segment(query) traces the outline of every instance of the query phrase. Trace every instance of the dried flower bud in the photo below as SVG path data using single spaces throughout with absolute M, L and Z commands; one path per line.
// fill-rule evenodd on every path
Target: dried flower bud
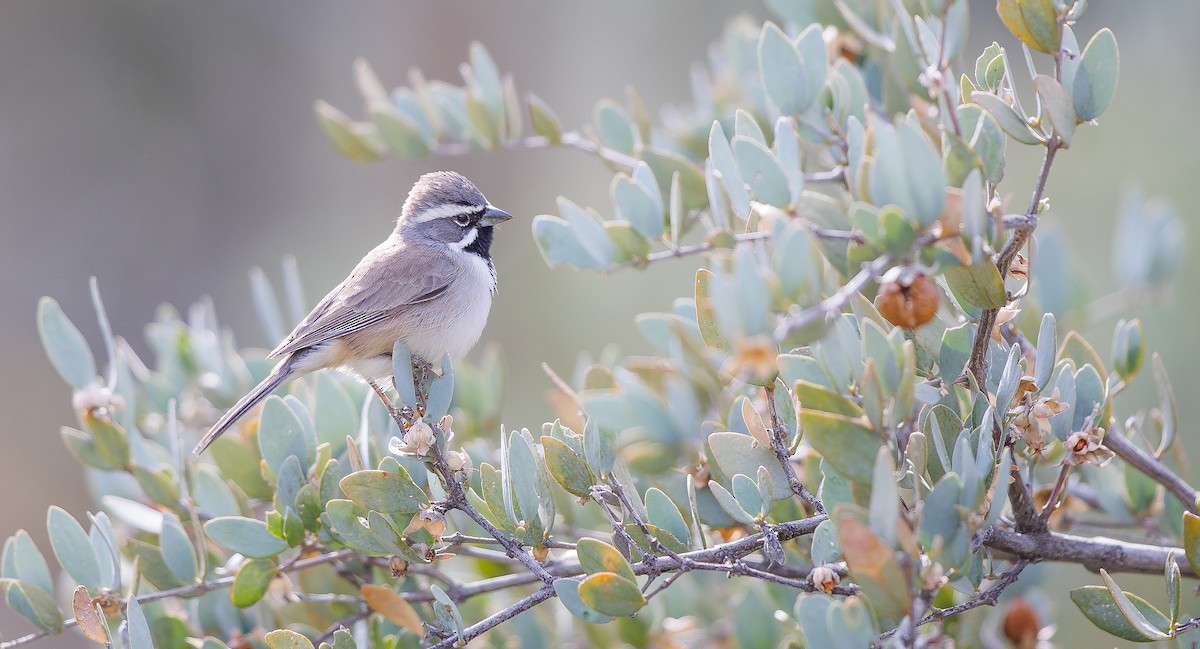
M 125 399 L 120 395 L 114 394 L 111 389 L 97 382 L 93 382 L 82 388 L 75 391 L 72 398 L 72 405 L 75 410 L 90 414 L 98 410 L 109 411 L 125 409 Z
M 1086 463 L 1102 466 L 1108 462 L 1115 454 L 1110 450 L 1103 446 L 1105 429 L 1097 427 L 1085 432 L 1075 432 L 1068 436 L 1064 444 L 1067 453 L 1062 460 L 1065 465 L 1075 466 Z
M 447 450 L 444 455 L 447 466 L 452 472 L 464 472 L 469 475 L 474 469 L 472 461 L 465 449 L 461 447 L 459 451 Z
M 531 555 L 540 565 L 545 565 L 549 562 L 550 550 L 547 546 L 540 544 L 533 547 L 531 551 Z
M 407 454 L 421 456 L 425 456 L 436 442 L 434 431 L 430 425 L 419 419 L 404 432 L 402 439 L 393 437 L 389 445 L 389 451 L 394 454 Z
M 1017 253 L 1016 257 L 1011 261 L 1009 269 L 1009 273 L 1014 276 L 1021 277 L 1028 277 L 1029 266 L 1028 259 L 1020 253 Z
M 445 531 L 446 523 L 446 519 L 442 513 L 430 508 L 418 512 L 403 531 L 402 535 L 410 535 L 423 528 L 436 538 L 440 538 Z
M 777 360 L 778 350 L 776 345 L 766 336 L 755 336 L 746 338 L 740 338 L 734 341 L 734 352 L 727 361 L 724 368 L 729 374 L 738 375 L 748 371 L 755 377 L 773 377 L 777 371 Z
M 948 579 L 945 574 L 943 566 L 939 563 L 931 560 L 926 554 L 921 557 L 921 566 L 919 574 L 922 584 L 922 589 L 928 591 L 935 591 L 948 583 Z
M 914 267 L 896 267 L 883 276 L 883 283 L 875 300 L 875 305 L 882 315 L 894 325 L 910 329 L 918 327 L 931 321 L 937 313 L 939 301 L 938 289 L 934 281 L 923 271 Z
M 809 574 L 809 580 L 815 590 L 828 594 L 832 594 L 834 587 L 840 583 L 840 575 L 831 567 L 824 565 L 813 568 Z
M 398 578 L 405 576 L 407 574 L 409 566 L 409 562 L 401 557 L 395 556 L 389 557 L 389 568 L 393 577 Z

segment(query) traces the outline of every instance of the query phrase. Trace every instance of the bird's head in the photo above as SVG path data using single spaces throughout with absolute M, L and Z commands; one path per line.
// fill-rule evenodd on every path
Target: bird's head
M 404 203 L 395 233 L 407 241 L 427 243 L 439 243 L 488 258 L 494 226 L 512 218 L 509 214 L 491 205 L 477 187 L 462 175 L 447 170 L 424 174 L 413 187 Z

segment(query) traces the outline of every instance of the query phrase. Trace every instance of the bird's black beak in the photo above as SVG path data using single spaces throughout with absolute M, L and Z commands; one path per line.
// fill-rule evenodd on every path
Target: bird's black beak
M 493 226 L 509 220 L 513 217 L 506 212 L 490 205 L 489 204 L 479 222 L 482 226 Z

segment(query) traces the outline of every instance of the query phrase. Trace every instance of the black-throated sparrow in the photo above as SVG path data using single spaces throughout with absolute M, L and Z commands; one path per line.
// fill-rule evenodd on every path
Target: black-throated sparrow
M 447 352 L 455 357 L 465 354 L 478 340 L 484 328 L 496 287 L 496 276 L 490 253 L 494 226 L 510 219 L 511 215 L 490 205 L 476 186 L 458 173 L 443 171 L 423 175 L 411 189 L 392 235 L 366 255 L 342 283 L 331 291 L 269 356 L 283 358 L 267 377 L 221 417 L 194 449 L 198 454 L 286 380 L 326 368 L 346 369 L 367 381 L 378 392 L 377 381 L 392 374 L 392 351 L 395 341 L 402 341 L 415 357 L 434 364 Z

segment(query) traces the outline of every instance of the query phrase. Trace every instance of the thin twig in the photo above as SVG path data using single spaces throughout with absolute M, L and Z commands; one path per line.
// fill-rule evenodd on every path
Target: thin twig
M 643 267 L 648 264 L 669 259 L 675 259 L 707 252 L 715 249 L 716 245 L 708 240 L 697 244 L 672 248 L 648 254 L 644 257 L 616 266 L 611 270 L 617 270 L 630 267 Z M 749 232 L 733 236 L 735 243 L 743 243 L 768 239 L 771 234 L 766 232 Z
M 556 595 L 552 585 L 547 584 L 540 589 L 502 610 L 465 629 L 461 636 L 462 642 L 467 642 L 500 624 L 537 605 Z M 459 646 L 459 638 L 456 634 L 434 645 L 430 649 L 448 649 Z
M 1031 562 L 1026 559 L 1021 559 L 1013 567 L 1001 574 L 987 590 L 976 593 L 965 601 L 952 607 L 942 608 L 933 608 L 930 613 L 924 616 L 913 626 L 913 630 L 930 623 L 982 606 L 994 606 L 1004 590 L 1016 582 L 1020 574 Z M 895 634 L 899 627 L 880 634 L 879 643 Z
M 1104 437 L 1104 445 L 1134 467 L 1156 482 L 1164 486 L 1186 509 L 1194 514 L 1200 514 L 1200 510 L 1197 506 L 1197 498 L 1200 494 L 1193 487 L 1162 463 L 1133 444 L 1117 430 L 1109 430 Z
M 790 443 L 790 432 L 786 423 L 779 417 L 775 403 L 775 388 L 773 383 L 764 387 L 771 421 L 771 443 L 772 449 L 785 474 L 792 492 L 802 500 L 817 513 L 822 514 L 826 512 L 820 500 L 805 487 L 803 483 L 798 477 L 791 462 Z
M 1053 136 L 1046 144 L 1046 151 L 1026 215 L 1026 223 L 1014 228 L 1013 234 L 1002 249 L 996 262 L 1001 278 L 1006 277 L 1013 259 L 1026 242 L 1036 227 L 1038 208 L 1043 196 L 1053 162 L 1061 141 L 1057 136 Z M 986 390 L 988 341 L 990 341 L 999 308 L 985 309 L 980 317 L 967 367 L 968 371 L 974 376 L 981 390 Z

